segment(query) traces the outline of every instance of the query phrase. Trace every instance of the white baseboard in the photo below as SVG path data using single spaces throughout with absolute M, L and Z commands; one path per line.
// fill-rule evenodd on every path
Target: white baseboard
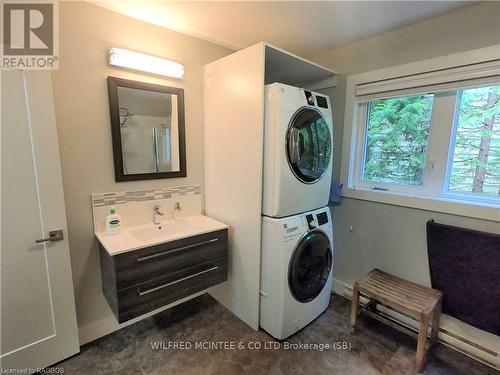
M 449 347 L 481 362 L 495 369 L 500 370 L 500 337 L 468 325 L 450 316 L 443 314 L 440 321 L 439 342 Z M 394 319 L 399 323 L 408 328 L 417 331 L 419 326 L 417 321 L 400 314 L 393 310 L 381 306 L 376 308 L 384 314 Z M 333 283 L 333 291 L 338 294 L 352 300 L 352 284 L 334 278 Z M 363 304 L 368 301 L 362 297 L 360 300 Z
M 79 342 L 81 346 L 105 336 L 137 322 L 152 316 L 158 313 L 171 308 L 182 303 L 199 296 L 209 291 L 209 289 L 206 289 L 179 300 L 138 317 L 123 323 L 119 324 L 113 314 L 109 314 L 106 318 L 80 327 L 78 328 L 79 334 Z

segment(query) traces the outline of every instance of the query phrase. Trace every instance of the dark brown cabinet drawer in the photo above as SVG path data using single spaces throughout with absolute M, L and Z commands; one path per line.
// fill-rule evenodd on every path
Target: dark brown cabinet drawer
M 227 280 L 227 255 L 228 251 L 227 234 L 227 229 L 191 237 L 112 256 L 100 245 L 100 251 L 102 284 L 104 293 L 109 304 L 120 323 L 138 316 Z
M 167 276 L 152 280 L 118 291 L 118 319 L 120 323 L 178 300 L 217 284 L 227 280 L 227 258 L 225 257 L 212 261 L 208 262 L 186 269 L 172 273 Z
M 118 289 L 125 288 L 143 281 L 162 276 L 179 269 L 190 267 L 197 264 L 227 255 L 227 230 L 223 230 L 183 239 L 138 250 L 114 256 L 115 260 L 116 280 Z

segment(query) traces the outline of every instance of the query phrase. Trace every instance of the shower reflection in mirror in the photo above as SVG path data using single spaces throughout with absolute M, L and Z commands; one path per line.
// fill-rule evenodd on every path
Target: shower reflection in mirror
M 115 168 L 120 173 L 115 173 L 117 181 L 147 178 L 181 177 L 185 170 L 184 132 L 183 105 L 183 93 L 181 89 L 123 80 L 109 77 L 110 87 L 110 98 L 112 117 L 114 112 L 117 119 L 118 126 L 113 126 L 113 138 L 119 137 L 119 143 L 114 139 L 115 159 Z M 116 94 L 116 106 L 113 106 L 113 94 Z

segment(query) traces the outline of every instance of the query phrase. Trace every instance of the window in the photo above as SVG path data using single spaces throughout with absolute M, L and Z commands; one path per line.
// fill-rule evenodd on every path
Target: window
M 490 220 L 500 223 L 500 45 L 354 75 L 347 77 L 340 180 L 343 186 L 342 195 L 349 198 L 385 203 Z
M 493 196 L 499 196 L 500 192 L 500 85 L 460 90 L 457 95 L 458 109 L 454 126 L 454 139 L 452 152 L 450 156 L 451 168 L 448 184 L 448 192 L 471 193 L 476 195 Z
M 431 115 L 434 95 L 420 95 L 416 96 L 401 97 L 377 100 L 370 102 L 368 106 L 363 173 L 363 180 L 368 181 L 415 185 L 422 185 L 427 149 Z
M 430 197 L 500 205 L 500 84 L 490 84 L 412 95 L 384 97 L 361 101 L 357 105 L 359 131 L 355 155 L 355 166 L 352 171 L 351 188 L 378 191 L 424 197 Z

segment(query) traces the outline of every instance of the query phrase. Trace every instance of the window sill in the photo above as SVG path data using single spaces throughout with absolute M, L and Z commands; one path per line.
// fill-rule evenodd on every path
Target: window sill
M 498 205 L 480 202 L 470 202 L 454 199 L 450 197 L 441 197 L 419 196 L 390 191 L 375 191 L 358 187 L 357 189 L 348 188 L 343 191 L 343 197 L 376 202 L 430 211 L 450 214 L 492 221 L 496 222 L 500 222 L 500 206 Z

